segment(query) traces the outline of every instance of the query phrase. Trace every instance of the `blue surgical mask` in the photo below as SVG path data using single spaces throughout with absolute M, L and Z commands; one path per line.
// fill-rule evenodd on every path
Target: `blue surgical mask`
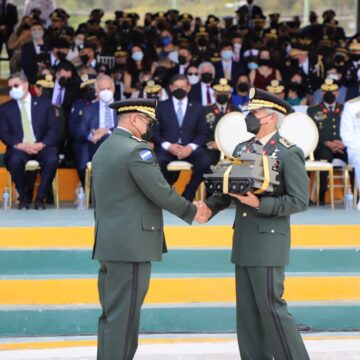
M 168 46 L 171 42 L 172 41 L 171 37 L 167 36 L 163 37 L 161 37 L 160 40 L 162 46 Z
M 139 51 L 137 51 L 132 54 L 132 59 L 135 61 L 142 61 L 142 60 L 144 56 L 143 52 Z
M 223 60 L 229 60 L 233 58 L 233 54 L 234 55 L 232 50 L 224 50 L 221 52 L 221 56 Z
M 13 87 L 10 91 L 9 94 L 11 98 L 18 101 L 19 100 L 23 97 L 25 93 L 22 86 L 21 85 L 17 87 Z
M 258 68 L 258 64 L 255 62 L 249 62 L 251 63 L 247 63 L 249 64 L 247 65 L 249 70 L 256 70 Z

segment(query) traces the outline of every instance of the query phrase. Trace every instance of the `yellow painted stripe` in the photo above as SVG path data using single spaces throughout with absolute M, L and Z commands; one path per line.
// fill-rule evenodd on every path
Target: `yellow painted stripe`
M 69 348 L 72 347 L 94 347 L 98 344 L 96 340 L 68 340 L 64 341 L 55 341 L 33 342 L 0 343 L 0 350 L 16 350 L 39 349 Z M 161 338 L 141 339 L 139 340 L 140 344 L 162 344 L 185 343 L 227 343 L 236 341 L 235 335 L 234 337 L 218 338 L 211 337 L 187 338 Z M 335 340 L 356 340 L 360 339 L 360 336 L 316 336 L 304 336 L 304 340 L 308 341 Z
M 0 305 L 43 305 L 48 304 L 52 305 L 71 304 L 98 304 L 97 279 L 53 279 L 51 280 L 0 280 Z M 235 286 L 233 278 L 168 278 L 166 279 L 153 279 L 145 302 L 149 304 L 168 303 L 184 303 L 199 302 L 203 303 L 214 302 L 235 302 Z M 360 276 L 355 277 L 287 277 L 285 297 L 288 301 L 315 301 L 360 300 Z
M 35 227 L 33 228 L 0 228 L 0 249 L 15 248 L 35 249 L 44 248 L 91 248 L 93 245 L 93 227 Z M 360 246 L 360 225 L 292 225 L 292 247 L 356 247 Z M 165 233 L 167 241 L 169 247 L 186 248 L 197 248 L 201 247 L 222 248 L 230 248 L 231 246 L 233 232 L 231 226 L 165 226 Z

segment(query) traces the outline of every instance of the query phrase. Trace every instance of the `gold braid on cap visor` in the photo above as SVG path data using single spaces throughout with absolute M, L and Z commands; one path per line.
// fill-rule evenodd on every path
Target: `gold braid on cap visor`
M 274 109 L 276 109 L 285 114 L 287 113 L 287 109 L 286 108 L 282 106 L 277 104 L 270 101 L 262 100 L 258 99 L 254 99 L 248 104 L 248 108 L 249 110 L 253 110 L 258 109 L 264 107 Z
M 125 107 L 120 107 L 118 110 L 119 113 L 132 111 L 135 112 L 141 112 L 146 114 L 153 118 L 156 118 L 155 113 L 155 109 L 151 107 L 143 106 L 123 106 Z

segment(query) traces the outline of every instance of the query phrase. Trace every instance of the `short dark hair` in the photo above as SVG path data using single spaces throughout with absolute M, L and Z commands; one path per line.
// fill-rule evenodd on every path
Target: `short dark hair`
M 74 67 L 70 62 L 66 61 L 63 61 L 59 63 L 56 68 L 56 72 L 63 70 L 66 71 L 70 71 L 74 72 Z
M 183 80 L 187 82 L 189 85 L 189 80 L 187 76 L 185 75 L 180 74 L 176 74 L 171 78 L 170 83 L 171 85 L 175 82 L 179 80 Z

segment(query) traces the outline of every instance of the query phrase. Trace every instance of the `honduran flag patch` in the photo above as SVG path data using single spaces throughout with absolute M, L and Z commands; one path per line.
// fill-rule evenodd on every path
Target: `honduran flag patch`
M 153 156 L 151 152 L 152 151 L 146 150 L 144 150 L 140 152 L 140 157 L 145 161 L 146 161 L 152 158 Z

